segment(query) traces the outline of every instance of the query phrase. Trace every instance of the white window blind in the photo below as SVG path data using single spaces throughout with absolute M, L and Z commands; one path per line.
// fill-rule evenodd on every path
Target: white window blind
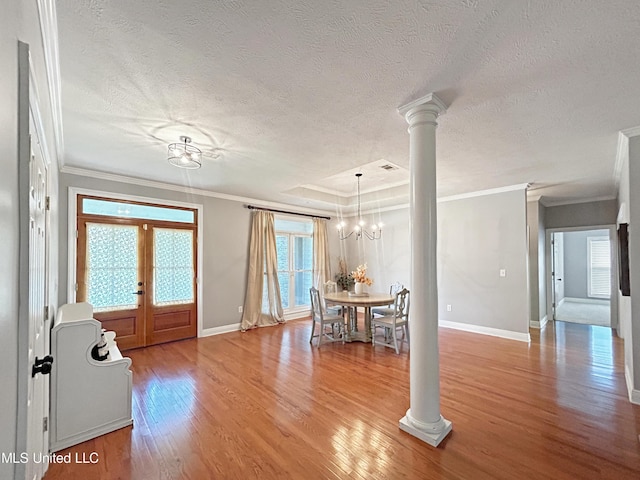
M 588 296 L 599 298 L 610 298 L 611 286 L 610 282 L 611 278 L 610 243 L 608 237 L 587 237 L 588 247 L 588 264 L 589 268 L 588 283 Z

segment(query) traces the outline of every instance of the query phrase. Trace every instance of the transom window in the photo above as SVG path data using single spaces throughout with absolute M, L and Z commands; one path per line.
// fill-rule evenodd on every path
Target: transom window
M 166 207 L 114 200 L 85 197 L 81 197 L 81 204 L 79 212 L 86 215 L 93 215 L 117 217 L 185 223 L 195 223 L 195 211 L 191 209 L 186 209 Z

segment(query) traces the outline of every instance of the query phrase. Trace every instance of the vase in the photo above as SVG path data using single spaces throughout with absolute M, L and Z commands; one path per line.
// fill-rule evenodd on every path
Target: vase
M 355 284 L 354 291 L 356 292 L 354 293 L 359 295 L 364 293 L 365 288 L 365 284 L 361 282 L 356 282 Z

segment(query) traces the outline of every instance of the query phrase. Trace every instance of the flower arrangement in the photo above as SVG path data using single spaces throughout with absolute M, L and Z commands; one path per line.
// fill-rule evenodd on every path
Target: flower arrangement
M 339 258 L 339 268 L 340 272 L 335 276 L 336 283 L 344 290 L 348 290 L 352 286 L 353 286 L 355 282 L 351 274 L 347 270 L 346 262 L 343 258 Z
M 366 276 L 367 264 L 359 265 L 356 270 L 351 272 L 351 275 L 356 282 L 361 283 L 367 284 L 365 285 L 370 286 L 373 284 L 373 280 Z

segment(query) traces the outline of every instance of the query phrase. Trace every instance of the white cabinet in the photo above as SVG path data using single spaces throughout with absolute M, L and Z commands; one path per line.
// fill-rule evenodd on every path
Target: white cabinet
M 101 323 L 93 318 L 93 309 L 89 303 L 64 304 L 58 311 L 51 336 L 51 353 L 54 359 L 51 375 L 50 436 L 50 450 L 54 452 L 132 424 L 132 384 L 131 359 L 123 358 L 118 348 L 112 332 L 105 333 L 109 346 L 109 358 L 101 362 L 92 358 L 92 348 L 101 341 Z

